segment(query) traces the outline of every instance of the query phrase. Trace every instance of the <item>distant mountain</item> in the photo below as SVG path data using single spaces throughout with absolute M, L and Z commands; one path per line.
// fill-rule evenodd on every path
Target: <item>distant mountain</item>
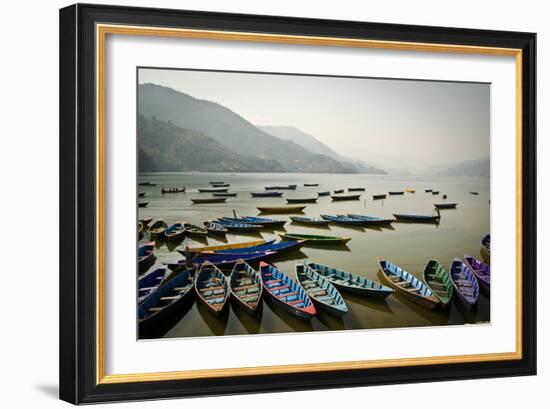
M 348 163 L 352 165 L 361 173 L 385 174 L 386 172 L 360 160 L 347 157 L 339 154 L 321 142 L 313 136 L 295 127 L 289 126 L 263 126 L 257 125 L 257 127 L 263 131 L 280 139 L 291 141 L 310 151 L 311 152 L 328 156 L 336 160 Z
M 291 141 L 285 141 L 263 132 L 245 119 L 229 109 L 217 103 L 197 99 L 191 96 L 173 89 L 153 84 L 140 84 L 138 91 L 138 112 L 145 118 L 168 122 L 180 127 L 207 135 L 222 145 L 236 153 L 264 160 L 278 162 L 284 171 L 291 172 L 316 173 L 358 173 L 357 168 L 349 163 L 344 163 L 324 155 L 313 153 Z
M 139 116 L 137 130 L 139 145 L 139 172 L 177 172 L 186 171 L 231 172 L 283 172 L 282 166 L 275 160 L 265 160 L 254 157 L 237 154 L 206 135 L 191 130 L 178 127 L 172 124 L 156 120 L 149 120 Z
M 439 176 L 460 176 L 479 177 L 483 177 L 487 178 L 490 177 L 490 159 L 482 159 L 480 160 L 473 160 L 456 164 L 449 166 L 440 166 L 435 169 L 435 173 Z

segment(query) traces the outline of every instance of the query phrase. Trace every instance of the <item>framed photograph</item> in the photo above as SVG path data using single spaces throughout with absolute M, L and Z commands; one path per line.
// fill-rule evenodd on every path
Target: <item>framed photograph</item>
M 536 34 L 528 33 L 107 6 L 75 5 L 60 10 L 60 182 L 61 190 L 60 263 L 60 398 L 74 404 L 113 401 L 279 391 L 536 374 L 536 245 L 535 70 Z

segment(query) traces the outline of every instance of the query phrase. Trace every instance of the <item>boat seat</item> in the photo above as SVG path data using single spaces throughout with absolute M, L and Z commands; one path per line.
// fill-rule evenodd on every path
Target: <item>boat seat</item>
M 183 287 L 174 287 L 173 290 L 174 291 L 182 292 L 187 290 L 192 286 L 190 285 Z
M 149 291 L 154 289 L 157 287 L 155 286 L 150 286 L 152 287 L 147 287 L 139 288 L 139 292 L 145 291 Z
M 260 285 L 256 283 L 252 283 L 254 284 L 242 286 L 238 286 L 233 288 L 234 291 L 247 290 L 250 288 L 255 288 L 259 286 Z
M 322 290 L 312 291 L 310 292 L 310 296 L 311 295 L 318 298 L 318 297 L 327 295 L 328 294 L 326 290 L 324 290 L 320 289 Z
M 284 289 L 287 289 L 291 286 L 287 285 L 283 285 L 278 287 L 273 288 L 269 288 L 270 292 L 274 293 L 277 292 L 278 292 Z
M 176 296 L 165 296 L 160 298 L 160 300 L 164 301 L 168 301 L 175 300 L 179 299 L 181 297 L 178 295 Z
M 152 307 L 147 311 L 152 312 L 156 312 L 160 311 L 164 309 L 164 307 Z
M 304 300 L 302 299 L 298 299 L 293 301 L 289 301 L 286 303 L 292 305 L 296 305 L 302 303 L 303 303 Z
M 297 291 L 294 292 L 286 293 L 281 296 L 280 298 L 284 300 L 283 301 L 287 302 L 287 303 L 293 300 L 293 297 L 296 297 L 298 293 Z M 290 297 L 290 300 L 286 300 L 289 299 Z
M 266 284 L 267 285 L 268 285 L 280 282 L 283 280 L 279 279 L 273 279 L 275 280 L 270 280 L 265 282 Z

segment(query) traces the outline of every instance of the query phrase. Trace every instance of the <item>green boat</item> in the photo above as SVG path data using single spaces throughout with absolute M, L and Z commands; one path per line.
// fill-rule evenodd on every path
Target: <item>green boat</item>
M 423 275 L 424 281 L 444 306 L 445 306 L 451 301 L 453 294 L 453 286 L 449 275 L 441 264 L 436 260 L 430 260 L 426 266 Z
M 345 244 L 352 239 L 348 237 L 332 236 L 316 235 L 307 234 L 285 233 L 280 233 L 279 236 L 284 240 L 305 240 L 307 245 L 308 243 L 317 244 L 328 244 L 326 245 L 335 244 Z

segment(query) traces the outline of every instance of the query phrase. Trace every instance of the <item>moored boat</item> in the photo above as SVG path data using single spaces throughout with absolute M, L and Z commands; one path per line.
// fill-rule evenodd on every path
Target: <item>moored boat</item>
M 386 260 L 378 259 L 381 276 L 386 283 L 408 299 L 418 304 L 428 308 L 434 308 L 440 303 L 439 299 L 435 296 L 430 288 L 418 278 L 394 264 Z
M 454 209 L 457 207 L 457 203 L 435 203 L 434 206 L 438 209 Z
M 287 198 L 286 200 L 288 204 L 308 203 L 316 203 L 318 198 L 316 197 L 312 197 L 314 198 Z
M 306 216 L 290 216 L 290 218 L 293 222 L 307 225 L 320 226 L 327 226 L 330 222 L 321 218 L 317 218 Z
M 383 299 L 391 294 L 395 291 L 388 287 L 360 275 L 313 262 L 307 262 L 306 264 L 315 271 L 326 278 L 340 290 L 364 296 Z
M 162 283 L 164 279 L 167 270 L 164 268 L 158 268 L 140 278 L 138 281 L 138 303 L 140 303 L 148 296 L 156 290 Z
M 140 186 L 156 186 L 156 184 L 151 182 L 141 182 L 137 184 Z
M 146 193 L 147 192 L 138 192 L 138 197 L 140 198 L 145 197 Z
M 270 191 L 266 192 L 251 192 L 252 197 L 280 197 L 284 194 L 282 192 Z
M 243 248 L 255 246 L 263 244 L 276 242 L 274 239 L 268 241 L 261 239 L 263 240 L 258 240 L 243 242 L 231 243 L 227 243 L 216 245 L 204 246 L 194 247 L 190 247 L 189 250 L 190 253 L 197 253 L 211 251 L 215 251 L 229 249 Z M 182 251 L 178 250 L 180 253 Z M 185 254 L 185 252 L 181 254 Z
M 389 191 L 388 194 L 391 195 L 404 195 L 405 192 L 403 191 Z
M 226 184 L 225 183 L 225 181 L 210 181 L 209 184 L 213 186 L 214 185 Z
M 225 227 L 215 221 L 204 221 L 203 224 L 204 228 L 206 229 L 209 234 L 216 235 L 225 235 L 229 232 L 228 231 Z
M 440 215 L 429 215 L 409 214 L 393 214 L 397 221 L 401 221 L 417 223 L 439 223 L 440 219 Z
M 143 300 L 138 309 L 139 330 L 142 331 L 154 330 L 160 323 L 171 318 L 187 301 L 192 301 L 191 297 L 194 291 L 193 280 L 193 276 L 190 271 L 186 270 L 180 273 L 175 277 L 159 287 L 152 293 Z
M 192 203 L 195 204 L 206 204 L 221 203 L 225 203 L 227 199 L 226 197 L 215 197 L 211 198 L 195 198 L 191 199 Z
M 165 234 L 164 233 L 164 232 L 168 227 L 167 223 L 162 220 L 158 220 L 154 223 L 153 223 L 149 229 L 152 238 L 153 237 Z
M 337 317 L 341 317 L 348 312 L 348 308 L 343 298 L 339 292 L 330 281 L 305 264 L 297 264 L 295 269 L 297 280 L 301 286 L 306 292 L 317 308 Z
M 221 225 L 231 232 L 257 232 L 261 230 L 263 226 L 249 223 L 246 223 L 241 221 L 237 222 L 228 220 L 222 218 L 217 220 L 217 223 Z
M 267 228 L 271 228 L 282 227 L 286 224 L 286 220 L 283 220 L 270 218 L 251 216 L 243 216 L 239 218 L 223 217 L 222 219 L 236 223 L 244 223 L 256 225 L 260 225 Z
M 231 249 L 219 250 L 215 253 L 222 254 L 230 254 L 249 253 L 253 253 L 271 251 L 275 252 L 279 254 L 285 253 L 298 250 L 305 244 L 305 240 L 300 240 L 296 241 L 285 241 L 277 243 L 271 243 L 248 247 L 237 249 Z
M 287 233 L 280 233 L 279 235 L 282 239 L 287 240 L 295 240 L 299 241 L 305 239 L 307 244 L 324 244 L 329 245 L 340 244 L 344 244 L 351 240 L 351 238 L 347 237 L 334 236 L 314 235 L 309 234 Z
M 173 187 L 165 188 L 164 185 L 161 189 L 161 193 L 163 194 L 170 193 L 183 193 L 187 190 L 186 189 L 185 187 L 177 188 L 179 187 Z
M 304 289 L 295 281 L 275 267 L 264 262 L 260 262 L 260 271 L 264 288 L 276 305 L 296 317 L 307 320 L 311 319 L 316 313 L 315 306 Z
M 443 306 L 448 305 L 452 298 L 453 294 L 453 286 L 449 275 L 442 265 L 439 261 L 433 259 L 428 261 L 423 273 L 424 282 L 429 286 L 433 293 L 439 300 Z
M 139 273 L 143 272 L 153 264 L 155 258 L 154 251 L 155 242 L 150 242 L 138 248 L 138 267 Z
M 328 215 L 322 214 L 321 216 L 323 219 L 328 221 L 334 223 L 342 225 L 361 226 L 363 226 L 364 222 L 362 219 L 355 218 L 341 215 Z
M 164 231 L 164 235 L 167 240 L 177 240 L 182 239 L 185 235 L 185 229 L 183 224 L 181 223 L 175 223 Z
M 375 200 L 385 199 L 387 198 L 387 194 L 376 194 L 372 196 L 374 201 Z
M 294 185 L 278 186 L 267 186 L 266 185 L 265 190 L 296 190 L 297 186 L 296 184 L 292 184 Z
M 481 287 L 485 290 L 489 292 L 490 290 L 490 266 L 472 256 L 464 255 L 464 257 L 466 264 L 471 270 L 475 275 Z
M 479 195 L 479 192 L 475 191 L 470 191 L 469 194 L 474 195 Z
M 230 184 L 226 183 L 218 183 L 214 184 L 210 184 L 213 185 L 211 186 L 217 188 L 230 187 Z
M 139 202 L 138 205 L 139 208 L 143 208 L 148 206 L 150 202 Z
M 207 261 L 205 261 L 200 267 L 196 275 L 195 284 L 195 290 L 200 301 L 203 302 L 214 315 L 219 315 L 223 310 L 226 304 L 230 294 L 228 282 L 224 274 L 213 264 Z
M 432 189 L 425 189 L 426 194 L 427 193 L 431 193 L 432 191 Z
M 394 219 L 386 219 L 378 217 L 364 215 L 356 214 L 352 214 L 348 213 L 347 216 L 353 218 L 362 220 L 364 226 L 385 226 L 389 225 L 393 223 Z
M 238 196 L 238 193 L 231 192 L 222 192 L 220 193 L 212 193 L 213 197 L 234 197 Z
M 432 195 L 438 195 L 439 193 L 439 191 L 437 191 L 433 190 L 432 193 Z
M 227 188 L 200 188 L 198 189 L 197 189 L 199 193 L 223 193 L 228 192 L 229 189 Z
M 281 214 L 286 213 L 302 213 L 306 206 L 297 205 L 293 206 L 291 205 L 287 205 L 285 206 L 261 206 L 257 207 L 258 210 L 263 213 L 277 213 Z
M 415 193 L 415 189 L 409 188 L 408 188 L 404 190 L 408 193 Z
M 304 183 L 304 186 L 307 187 L 316 187 L 320 185 L 317 183 Z
M 228 254 L 220 253 L 201 253 L 191 259 L 189 264 L 186 259 L 178 260 L 177 265 L 182 266 L 190 264 L 193 265 L 202 265 L 205 261 L 221 267 L 233 266 L 237 261 L 241 259 L 249 263 L 252 263 L 267 259 L 276 254 L 276 252 L 268 251 L 256 251 L 258 252 L 246 253 L 245 252 Z M 173 263 L 168 263 L 168 267 L 174 267 Z M 184 251 L 178 249 L 179 254 L 184 254 Z
M 356 194 L 348 195 L 340 194 L 338 195 L 331 195 L 331 199 L 334 201 L 337 201 L 360 200 L 360 194 Z
M 319 198 L 320 197 L 330 196 L 330 191 L 322 191 L 324 192 L 319 192 L 317 193 Z
M 182 224 L 186 235 L 189 236 L 194 236 L 203 237 L 207 235 L 208 231 L 203 227 L 198 226 L 187 222 L 186 222 Z
M 260 273 L 253 268 L 243 260 L 238 260 L 234 266 L 229 279 L 229 285 L 231 294 L 240 306 L 248 313 L 252 315 L 256 312 L 261 304 L 263 289 Z
M 335 194 L 339 194 L 344 193 L 344 189 L 337 189 L 339 190 L 334 190 L 333 194 L 334 193 Z
M 460 300 L 466 307 L 470 309 L 477 303 L 479 295 L 479 284 L 477 278 L 467 265 L 456 257 L 451 264 L 450 271 L 450 277 L 457 295 Z
M 348 192 L 352 192 L 365 191 L 366 189 L 362 187 L 353 187 L 351 188 L 347 188 Z

